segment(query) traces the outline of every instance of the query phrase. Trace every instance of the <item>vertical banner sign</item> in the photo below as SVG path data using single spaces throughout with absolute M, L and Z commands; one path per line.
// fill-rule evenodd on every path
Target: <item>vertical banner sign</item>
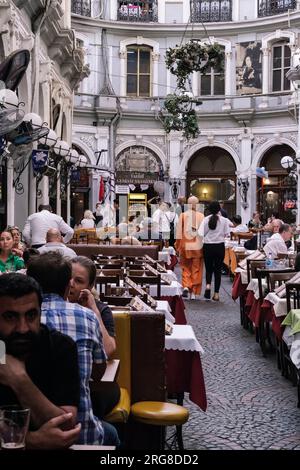
M 46 166 L 48 159 L 48 150 L 33 150 L 32 153 L 32 161 L 33 171 L 35 175 L 40 172 Z

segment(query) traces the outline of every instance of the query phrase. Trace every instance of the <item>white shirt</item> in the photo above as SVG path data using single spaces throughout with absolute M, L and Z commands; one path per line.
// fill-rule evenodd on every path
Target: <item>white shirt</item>
M 174 221 L 174 228 L 176 225 L 178 220 L 178 216 L 175 212 L 167 211 L 162 211 L 159 207 L 153 214 L 152 218 L 153 222 L 157 223 L 159 232 L 163 233 L 166 232 L 170 232 L 170 223 Z
M 88 219 L 84 218 L 83 220 L 82 218 L 80 225 L 81 223 L 81 228 L 89 229 L 91 228 L 95 228 L 95 224 L 94 219 Z
M 270 253 L 272 257 L 273 258 L 277 258 L 279 252 L 280 253 L 288 253 L 288 250 L 286 245 L 283 239 L 280 234 L 273 234 L 280 236 L 278 237 L 273 238 L 273 235 L 271 238 L 266 244 L 263 249 L 267 257 Z
M 235 227 L 231 228 L 231 232 L 236 233 L 244 233 L 249 231 L 247 226 L 242 224 L 239 225 Z
M 274 239 L 276 240 L 280 240 L 281 242 L 282 238 L 281 235 L 278 233 L 274 233 L 270 238 L 270 240 L 274 240 Z
M 38 249 L 38 250 L 41 254 L 43 253 L 47 253 L 51 251 L 55 251 L 60 253 L 63 257 L 73 258 L 77 256 L 76 252 L 62 243 L 56 242 L 48 242 L 43 246 Z
M 230 220 L 218 214 L 218 221 L 215 230 L 211 230 L 208 226 L 209 218 L 210 220 L 211 214 L 210 216 L 205 217 L 202 222 L 198 230 L 199 237 L 203 237 L 204 243 L 209 244 L 215 244 L 224 243 L 224 239 L 230 234 L 231 228 L 231 224 Z
M 62 218 L 62 217 L 50 212 L 47 210 L 42 210 L 41 212 L 35 213 L 29 216 L 26 221 L 23 231 L 23 236 L 27 244 L 36 245 L 42 245 L 46 243 L 46 235 L 49 229 L 52 228 L 58 229 L 64 235 L 63 240 L 65 244 L 72 238 L 74 231 Z

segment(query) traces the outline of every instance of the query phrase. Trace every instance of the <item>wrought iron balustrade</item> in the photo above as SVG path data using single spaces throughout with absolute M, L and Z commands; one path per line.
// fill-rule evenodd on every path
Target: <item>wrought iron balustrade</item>
M 91 0 L 72 0 L 71 9 L 73 14 L 74 13 L 82 16 L 91 17 Z
M 118 10 L 118 21 L 141 22 L 158 22 L 158 5 L 157 7 L 158 0 L 138 1 L 127 0 L 125 1 L 119 1 Z
M 261 17 L 270 16 L 283 13 L 296 8 L 296 5 L 297 1 L 295 0 L 258 0 L 258 16 Z
M 191 22 L 221 22 L 232 21 L 232 0 L 190 0 L 191 12 Z

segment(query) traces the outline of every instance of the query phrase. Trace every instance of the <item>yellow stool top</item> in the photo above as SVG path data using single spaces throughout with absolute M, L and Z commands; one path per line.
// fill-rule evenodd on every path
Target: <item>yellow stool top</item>
M 149 424 L 161 426 L 183 425 L 187 421 L 189 417 L 189 413 L 187 409 L 182 406 L 171 403 L 166 402 L 146 401 L 141 402 L 137 402 L 131 406 L 131 414 L 133 418 L 137 421 Z

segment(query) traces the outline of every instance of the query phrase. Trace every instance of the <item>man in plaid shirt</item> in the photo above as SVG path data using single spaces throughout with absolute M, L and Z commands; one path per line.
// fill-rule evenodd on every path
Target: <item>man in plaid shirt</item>
M 81 424 L 79 443 L 84 444 L 90 444 L 119 445 L 118 435 L 114 427 L 108 423 L 101 422 L 93 413 L 89 384 L 93 370 L 100 378 L 105 370 L 106 362 L 106 354 L 103 348 L 101 331 L 95 314 L 90 310 L 78 304 L 71 303 L 66 301 L 69 290 L 69 285 L 72 274 L 72 270 L 70 262 L 57 252 L 49 252 L 34 258 L 28 267 L 27 274 L 37 280 L 41 286 L 43 293 L 42 314 L 41 321 L 51 329 L 55 329 L 71 337 L 77 343 L 80 379 L 80 402 L 78 410 L 78 419 Z

